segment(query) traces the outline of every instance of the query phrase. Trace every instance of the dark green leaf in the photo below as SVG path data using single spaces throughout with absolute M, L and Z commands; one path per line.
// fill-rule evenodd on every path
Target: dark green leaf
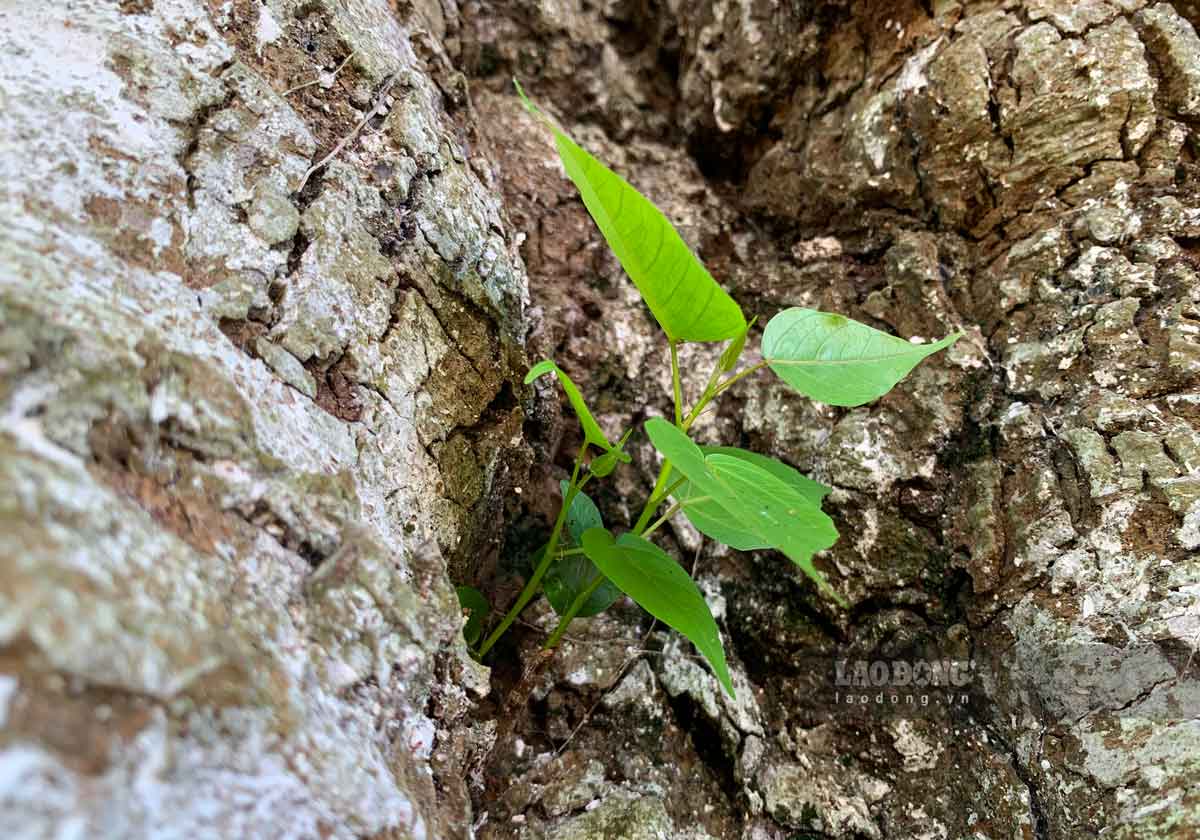
M 547 599 L 559 616 L 567 612 L 576 599 L 590 584 L 600 572 L 586 555 L 574 554 L 562 556 L 551 566 L 543 579 L 543 586 Z M 569 538 L 568 545 L 581 546 L 583 534 L 589 529 L 603 526 L 601 515 L 594 502 L 580 490 L 575 496 L 567 514 L 564 536 Z M 620 591 L 611 581 L 605 580 L 592 594 L 577 613 L 577 617 L 587 617 L 606 610 L 620 595 Z M 563 480 L 559 485 L 565 498 L 569 484 Z
M 575 545 L 581 545 L 582 534 L 590 528 L 603 526 L 602 517 L 597 507 L 587 494 L 582 491 L 577 491 L 568 510 L 565 524 L 567 533 Z M 570 484 L 565 480 L 560 480 L 560 492 L 566 497 Z
M 713 279 L 660 211 L 622 178 L 580 147 L 567 135 L 555 126 L 526 98 L 518 82 L 517 89 L 528 108 L 544 120 L 554 134 L 555 143 L 567 174 L 577 187 L 586 207 L 617 258 L 671 341 L 720 341 L 734 337 L 744 329 L 745 321 L 739 306 Z
M 962 334 L 956 333 L 932 344 L 914 344 L 838 315 L 801 308 L 791 308 L 776 315 L 766 326 L 762 343 L 762 353 L 774 372 L 799 392 L 817 401 L 840 406 L 857 406 L 875 399 L 886 393 L 926 357 L 953 344 Z
M 711 665 L 719 682 L 732 698 L 734 694 L 717 625 L 700 591 L 685 571 L 668 555 L 649 541 L 628 533 L 615 540 L 609 532 L 600 527 L 584 532 L 583 544 L 588 556 L 604 574 L 652 615 L 678 631 L 692 642 Z
M 562 615 L 566 613 L 579 595 L 586 589 L 600 572 L 588 556 L 581 554 L 564 555 L 548 570 L 543 580 L 543 586 L 547 599 L 557 614 Z M 577 617 L 588 617 L 604 611 L 620 597 L 620 590 L 609 580 L 605 580 L 588 598 L 576 614 Z
M 717 453 L 708 456 L 681 431 L 660 417 L 646 422 L 646 430 L 653 444 L 689 482 L 693 499 L 700 498 L 706 501 L 684 508 L 692 522 L 707 535 L 736 547 L 771 547 L 783 552 L 827 593 L 840 603 L 845 604 L 811 562 L 813 554 L 834 544 L 838 535 L 833 523 L 807 495 L 799 491 L 794 484 L 741 457 Z
M 482 634 L 484 624 L 490 612 L 490 606 L 485 596 L 476 589 L 468 586 L 457 586 L 456 591 L 460 605 L 469 615 L 463 629 L 464 638 L 468 645 L 474 646 Z

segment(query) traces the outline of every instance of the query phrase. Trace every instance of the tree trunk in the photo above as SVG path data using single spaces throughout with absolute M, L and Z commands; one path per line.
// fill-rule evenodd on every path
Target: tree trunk
M 0 207 L 0 727 L 0 835 L 493 838 L 1086 837 L 1178 837 L 1200 823 L 1197 717 L 1200 622 L 1200 175 L 1200 7 L 1184 1 L 856 2 L 389 3 L 384 0 L 79 0 L 0 9 Z M 628 602 L 576 625 L 544 671 L 521 675 L 545 634 L 519 624 L 485 671 L 466 657 L 452 583 L 476 583 L 504 607 L 544 531 L 578 434 L 553 390 L 519 385 L 528 360 L 551 355 L 579 382 L 602 425 L 614 435 L 670 408 L 666 345 L 560 171 L 548 136 L 511 93 L 512 75 L 578 139 L 660 205 L 744 309 L 761 320 L 794 304 L 839 312 L 908 338 L 967 334 L 880 401 L 855 410 L 813 405 L 766 375 L 745 381 L 696 426 L 701 439 L 769 452 L 835 488 L 825 505 L 843 536 L 818 563 L 852 607 L 836 608 L 779 555 L 723 552 L 678 520 L 659 533 L 711 597 L 739 693 L 731 702 L 688 648 Z M 857 715 L 830 702 L 833 663 L 971 661 L 966 703 Z M 639 433 L 633 462 L 596 494 L 610 528 L 631 524 L 657 465 Z M 681 355 L 692 394 L 702 386 L 720 347 L 688 344 Z M 544 627 L 553 615 L 538 601 L 523 618 Z
M 493 837 L 522 835 L 506 819 L 523 815 L 528 836 L 581 837 L 631 815 L 674 836 L 752 837 L 1001 837 L 1184 836 L 1200 822 L 1195 724 L 1200 632 L 1200 281 L 1200 182 L 1195 159 L 1200 102 L 1200 44 L 1195 6 L 1132 2 L 914 3 L 863 2 L 605 4 L 602 15 L 583 6 L 465 7 L 464 67 L 482 76 L 477 102 L 496 144 L 531 278 L 535 351 L 558 357 L 616 432 L 645 413 L 670 413 L 664 345 L 561 178 L 552 176 L 553 150 L 506 90 L 513 72 L 585 143 L 666 209 L 717 277 L 760 322 L 791 304 L 840 312 L 907 337 L 935 338 L 961 328 L 967 337 L 874 405 L 851 410 L 814 406 L 767 375 L 747 382 L 705 424 L 701 437 L 773 453 L 836 488 L 828 503 L 843 537 L 820 565 L 853 607 L 839 611 L 778 556 L 753 557 L 700 549 L 698 579 L 719 606 L 744 689 L 733 704 L 675 642 L 630 671 L 588 716 L 626 654 L 587 646 L 561 656 L 522 735 L 536 750 L 497 744 L 491 772 L 499 789 L 519 783 L 492 813 Z M 973 661 L 969 707 L 855 719 L 820 693 L 832 660 L 921 660 L 937 656 Z M 691 393 L 701 388 L 717 349 L 690 348 Z M 599 620 L 577 636 L 640 639 L 634 629 Z M 530 759 L 561 743 L 585 716 L 589 722 L 552 763 Z M 698 537 L 680 525 L 673 536 L 683 557 L 697 551 Z M 641 447 L 642 488 L 651 479 L 654 458 Z M 597 811 L 559 823 L 597 798 Z M 628 505 L 608 499 L 617 526 Z
M 471 821 L 465 778 L 487 743 L 487 724 L 466 713 L 488 679 L 464 654 L 458 606 L 445 566 L 491 550 L 523 419 L 512 397 L 522 361 L 526 281 L 461 84 L 420 10 L 401 16 L 384 0 L 346 2 L 154 0 L 6 4 L 0 12 L 3 229 L 0 233 L 0 488 L 0 723 L 0 837 L 467 837 Z

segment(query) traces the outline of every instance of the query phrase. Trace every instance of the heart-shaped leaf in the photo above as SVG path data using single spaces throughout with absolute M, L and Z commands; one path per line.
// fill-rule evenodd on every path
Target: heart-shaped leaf
M 543 120 L 553 132 L 555 144 L 567 174 L 577 187 L 587 209 L 615 255 L 671 341 L 719 341 L 735 337 L 746 325 L 739 306 L 713 279 L 662 213 L 647 199 L 618 175 L 610 170 L 549 121 L 526 97 L 518 82 L 518 92 L 529 110 Z
M 567 612 L 578 596 L 583 593 L 600 572 L 586 554 L 573 554 L 560 557 L 550 568 L 543 579 L 543 585 L 546 596 L 557 614 L 561 615 Z M 564 535 L 570 538 L 568 543 L 581 548 L 583 535 L 588 529 L 604 527 L 601 516 L 593 501 L 582 491 L 577 492 L 567 513 Z M 608 608 L 622 593 L 610 580 L 605 580 L 588 598 L 576 615 L 581 618 L 594 615 Z M 564 480 L 560 485 L 563 495 L 567 493 L 568 484 Z
M 676 490 L 675 498 L 684 503 L 684 514 L 695 527 L 707 536 L 738 550 L 753 550 L 773 547 L 773 543 L 766 542 L 761 530 L 752 530 L 736 512 L 731 512 L 712 499 L 695 502 L 707 495 L 688 480 Z M 825 495 L 831 492 L 829 488 L 807 478 L 792 467 L 762 455 L 733 447 L 700 447 L 711 471 L 713 463 L 709 456 L 720 455 L 744 461 L 772 475 L 784 483 L 789 489 L 818 510 Z M 804 507 L 789 496 L 788 491 L 775 488 L 785 500 Z
M 841 604 L 845 604 L 812 563 L 812 554 L 833 545 L 839 536 L 833 523 L 807 495 L 770 471 L 740 457 L 717 453 L 708 456 L 680 430 L 660 417 L 646 421 L 645 427 L 651 442 L 692 485 L 693 493 L 706 500 L 698 505 L 702 510 L 719 510 L 720 515 L 701 522 L 715 530 L 714 539 L 732 538 L 754 547 L 771 547 L 784 553 L 827 593 Z
M 838 406 L 855 406 L 864 404 L 885 394 L 926 357 L 953 344 L 962 334 L 956 333 L 932 344 L 914 344 L 839 315 L 801 308 L 790 308 L 779 313 L 767 324 L 762 341 L 762 353 L 773 371 L 796 390 L 814 400 Z
M 734 693 L 717 625 L 699 589 L 684 570 L 668 555 L 649 541 L 628 533 L 615 540 L 604 528 L 593 528 L 583 534 L 583 546 L 588 556 L 605 575 L 653 616 L 675 629 L 691 641 L 711 665 L 719 682 L 733 698 Z

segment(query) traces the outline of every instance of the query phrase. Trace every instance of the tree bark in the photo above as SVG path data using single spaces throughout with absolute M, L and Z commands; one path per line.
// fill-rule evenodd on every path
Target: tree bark
M 839 612 L 780 558 L 700 552 L 698 580 L 723 611 L 724 634 L 746 688 L 732 704 L 675 641 L 623 678 L 555 761 L 540 767 L 497 745 L 493 773 L 546 786 L 513 799 L 510 807 L 553 837 L 586 836 L 640 803 L 646 823 L 716 836 L 1009 837 L 1183 837 L 1200 819 L 1195 760 L 1200 576 L 1200 337 L 1198 126 L 1200 48 L 1193 5 L 1131 2 L 917 3 L 684 3 L 504 8 L 468 3 L 463 64 L 482 75 L 484 124 L 509 138 L 498 150 L 517 227 L 532 231 L 524 247 L 535 303 L 532 342 L 576 377 L 614 432 L 644 414 L 670 412 L 662 341 L 554 168 L 553 151 L 505 90 L 513 72 L 577 137 L 665 209 L 720 280 L 760 322 L 793 304 L 843 313 L 905 337 L 935 338 L 961 328 L 967 336 L 876 404 L 852 410 L 813 406 L 767 375 L 749 382 L 703 425 L 702 437 L 773 453 L 836 488 L 827 503 L 844 536 L 820 565 L 854 606 Z M 852 723 L 814 689 L 814 660 L 934 657 L 969 658 L 975 667 L 970 708 Z M 589 649 L 563 656 L 523 737 L 556 731 L 556 716 L 585 716 L 624 659 Z M 692 394 L 701 387 L 718 349 L 693 347 L 684 358 Z M 603 800 L 596 812 L 562 822 L 562 801 Z M 592 760 L 627 792 L 597 795 Z M 673 536 L 684 558 L 696 551 L 699 536 L 680 525 Z M 641 483 L 653 476 L 653 454 L 641 447 Z M 634 634 L 601 622 L 583 636 Z M 703 770 L 662 756 L 677 752 L 696 757 Z M 491 836 L 520 835 L 502 823 Z
M 447 566 L 492 551 L 522 422 L 512 391 L 522 371 L 525 277 L 486 159 L 479 155 L 467 99 L 421 9 L 402 16 L 384 0 L 344 2 L 155 0 L 13 3 L 0 10 L 0 179 L 4 224 L 0 234 L 0 720 L 0 835 L 7 837 L 467 837 L 472 823 L 465 779 L 488 744 L 488 726 L 466 712 L 487 689 L 487 675 L 466 657 Z

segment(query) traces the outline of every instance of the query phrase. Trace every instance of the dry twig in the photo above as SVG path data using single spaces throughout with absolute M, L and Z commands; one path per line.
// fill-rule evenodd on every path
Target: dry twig
M 300 90 L 323 82 L 327 76 L 330 80 L 330 84 L 340 73 L 354 56 L 358 50 L 354 50 L 345 58 L 331 74 L 319 74 L 317 78 L 297 85 L 283 92 L 282 96 L 286 97 Z
M 317 171 L 325 166 L 339 154 L 383 108 L 388 94 L 396 79 L 394 74 L 387 78 L 376 97 L 374 105 L 370 109 L 356 125 L 349 134 L 342 138 L 332 150 L 306 172 L 296 190 L 297 194 L 302 191 L 310 177 Z

